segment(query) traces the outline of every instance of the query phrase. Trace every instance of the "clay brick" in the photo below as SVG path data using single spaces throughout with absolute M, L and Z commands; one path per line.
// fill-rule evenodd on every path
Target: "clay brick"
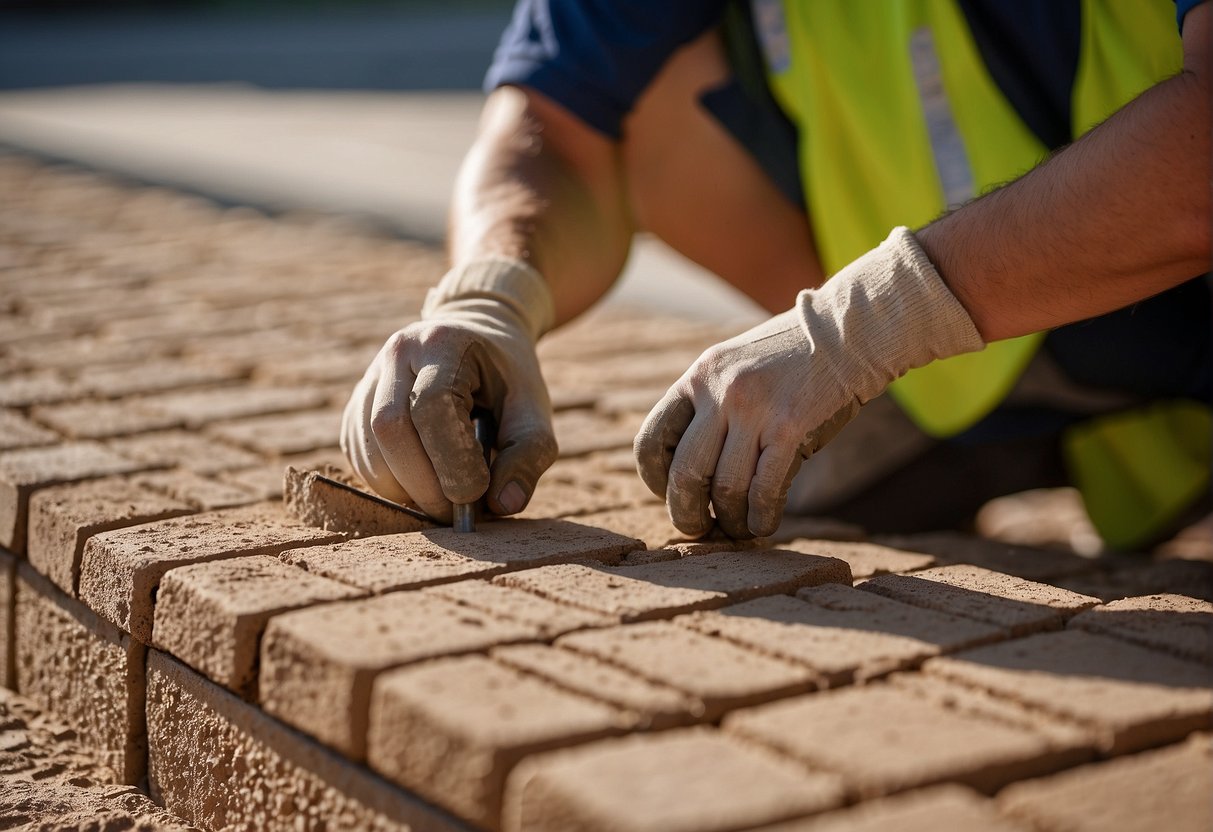
M 941 832 L 965 830 L 987 832 L 1032 832 L 1032 828 L 1000 816 L 993 802 L 961 786 L 942 785 L 864 803 L 856 807 L 814 818 L 793 821 L 763 828 L 754 832 L 890 832 Z
M 277 456 L 308 452 L 329 447 L 337 448 L 342 414 L 340 410 L 326 409 L 322 410 L 255 417 L 217 423 L 209 426 L 206 432 L 227 442 L 248 448 L 261 454 Z
M 1213 724 L 1213 668 L 1173 658 L 1128 643 L 1075 630 L 1040 634 L 1024 639 L 983 647 L 926 662 L 925 673 L 981 688 L 1049 714 L 1087 726 L 1105 752 L 1118 754 L 1171 741 Z
M 290 561 L 329 577 L 375 592 L 441 582 L 474 575 L 484 576 L 502 571 L 571 560 L 616 562 L 627 552 L 640 547 L 639 541 L 562 520 L 503 520 L 478 524 L 476 535 L 464 535 L 447 528 L 438 528 L 406 534 L 363 539 L 312 553 L 302 552 L 286 556 Z
M 16 556 L 0 547 L 0 687 L 12 689 L 15 685 L 15 612 L 16 570 L 17 560 Z
M 432 587 L 428 591 L 436 595 L 494 616 L 533 627 L 537 637 L 548 640 L 572 631 L 593 627 L 611 626 L 620 622 L 617 617 L 551 601 L 522 590 L 478 580 L 467 580 Z
M 1043 630 L 1060 628 L 1067 618 L 1098 603 L 1098 599 L 974 566 L 956 565 L 929 569 L 909 576 L 897 575 L 878 576 L 863 583 L 861 589 L 910 604 L 987 622 L 1007 629 L 1015 636 Z
M 27 558 L 31 565 L 69 595 L 75 595 L 85 543 L 93 534 L 191 513 L 190 505 L 145 489 L 125 477 L 110 477 L 101 479 L 50 487 L 37 492 L 30 498 Z
M 243 555 L 272 554 L 290 547 L 331 542 L 336 536 L 330 533 L 293 524 L 277 506 L 254 505 L 240 508 L 176 518 L 95 535 L 86 544 L 80 572 L 79 596 L 93 609 L 143 643 L 151 643 L 153 621 L 153 598 L 161 577 L 171 568 Z
M 69 437 L 76 439 L 102 439 L 165 429 L 182 427 L 184 421 L 181 417 L 158 410 L 136 399 L 113 401 L 87 400 L 35 407 L 32 412 L 34 419 Z
M 671 687 L 660 685 L 586 655 L 545 645 L 524 644 L 497 648 L 491 651 L 492 658 L 507 665 L 543 678 L 560 687 L 611 704 L 631 714 L 639 728 L 661 729 L 688 723 L 702 717 L 702 704 Z
M 817 679 L 807 668 L 747 650 L 722 639 L 715 638 L 666 622 L 646 622 L 622 627 L 573 633 L 558 639 L 557 646 L 586 654 L 631 671 L 651 681 L 672 687 L 697 698 L 704 706 L 704 719 L 712 720 L 731 709 L 817 688 Z
M 39 489 L 64 483 L 99 478 L 107 475 L 124 473 L 140 469 L 142 464 L 125 459 L 96 442 L 75 442 L 42 448 L 33 448 L 0 453 L 0 544 L 20 554 L 25 550 L 28 504 L 31 495 Z
M 287 467 L 282 475 L 285 506 L 289 512 L 308 525 L 361 537 L 412 532 L 427 528 L 434 528 L 434 524 L 410 515 L 395 504 L 360 489 L 330 472 L 317 472 Z
M 935 564 L 934 555 L 898 550 L 872 543 L 863 542 L 801 539 L 779 544 L 781 549 L 836 558 L 844 561 L 850 566 L 853 579 L 857 580 L 887 573 L 900 573 L 927 568 Z
M 257 495 L 234 484 L 206 477 L 186 469 L 168 469 L 137 474 L 131 478 L 134 483 L 146 489 L 185 503 L 196 510 L 209 511 L 246 505 L 259 501 Z
M 553 425 L 561 458 L 577 457 L 600 451 L 631 447 L 644 415 L 633 414 L 625 417 L 607 417 L 594 411 L 576 410 L 567 410 L 554 414 Z
M 789 760 L 710 729 L 696 728 L 601 741 L 579 748 L 554 752 L 523 761 L 508 780 L 502 826 L 511 832 L 562 832 L 573 829 L 591 832 L 626 829 L 632 832 L 723 832 L 745 829 L 838 806 L 843 797 L 839 780 L 831 774 L 810 771 Z
M 527 755 L 623 733 L 631 724 L 625 714 L 606 705 L 559 689 L 482 656 L 437 660 L 385 673 L 376 680 L 372 694 L 368 760 L 372 769 L 480 827 L 497 830 L 507 774 Z
M 1056 579 L 1091 571 L 1093 564 L 1091 560 L 1067 551 L 1030 548 L 960 533 L 943 531 L 908 535 L 886 535 L 877 537 L 876 542 L 895 548 L 934 555 L 940 564 L 967 564 L 1035 581 L 1052 582 Z
M 246 385 L 177 393 L 169 393 L 146 397 L 140 400 L 141 404 L 181 420 L 187 428 L 197 429 L 209 423 L 245 417 L 282 413 L 319 407 L 327 402 L 328 391 L 324 389 L 260 387 Z
M 418 551 L 411 534 L 389 534 L 352 540 L 340 544 L 285 551 L 280 556 L 284 561 L 306 570 L 376 594 L 421 587 L 481 575 L 488 575 L 504 570 L 504 566 L 470 558 L 456 552 L 440 548 Z
M 650 564 L 620 567 L 614 571 L 619 575 L 670 587 L 684 587 L 725 593 L 734 602 L 772 594 L 795 592 L 798 588 L 833 583 L 851 585 L 851 576 L 847 563 L 837 559 L 781 550 L 753 550 L 738 552 L 717 552 Z
M 692 541 L 676 529 L 670 521 L 664 504 L 650 504 L 620 509 L 593 512 L 577 516 L 577 522 L 600 529 L 609 530 L 616 533 L 642 540 L 646 549 L 660 549 L 672 543 Z
M 1198 734 L 1182 744 L 1083 767 L 1044 778 L 1011 785 L 998 795 L 998 805 L 1008 814 L 1032 824 L 1032 828 L 1081 832 L 1151 832 L 1162 828 L 1172 832 L 1206 832 L 1213 827 L 1213 802 L 1210 798 L 1210 785 L 1213 781 L 1213 737 Z
M 0 406 L 22 408 L 34 405 L 61 401 L 79 397 L 84 395 L 80 385 L 58 372 L 51 370 L 43 370 L 26 373 L 12 374 L 0 379 Z
M 254 379 L 274 382 L 281 385 L 307 383 L 347 382 L 352 387 L 361 376 L 377 353 L 377 346 L 358 346 L 350 348 L 336 347 L 319 351 L 315 350 L 293 355 L 286 353 L 259 364 L 253 374 Z M 307 349 L 311 344 L 295 344 Z
M 1181 560 L 1152 562 L 1059 580 L 1057 585 L 1107 601 L 1153 594 L 1177 594 L 1213 602 L 1213 563 Z
M 146 648 L 62 593 L 24 563 L 18 568 L 15 624 L 17 633 L 15 665 L 17 689 L 44 709 L 52 711 L 72 726 L 101 762 L 114 771 L 123 783 L 136 784 L 144 774 L 144 663 Z
M 261 644 L 260 696 L 265 710 L 356 761 L 365 758 L 368 712 L 372 680 L 384 670 L 426 659 L 477 651 L 500 644 L 537 638 L 536 627 L 486 614 L 425 591 L 399 593 L 285 613 L 270 620 Z
M 800 591 L 798 598 L 779 596 L 757 599 L 718 610 L 679 617 L 675 622 L 709 635 L 718 636 L 754 650 L 806 665 L 832 686 L 870 679 L 917 665 L 930 656 L 995 639 L 1003 632 L 989 625 L 913 607 L 835 584 Z
M 669 617 L 677 613 L 723 605 L 728 602 L 728 596 L 722 592 L 671 585 L 664 585 L 618 574 L 617 570 L 592 567 L 580 564 L 557 564 L 499 576 L 493 579 L 493 583 L 525 590 L 544 598 L 598 612 L 626 622 Z
M 578 471 L 566 463 L 555 471 L 550 470 L 542 477 L 523 514 L 528 517 L 569 517 L 606 510 L 625 508 L 632 505 L 656 500 L 633 473 L 625 475 L 602 472 L 584 464 Z
M 1213 665 L 1213 603 L 1179 595 L 1161 594 L 1116 601 L 1084 612 L 1070 620 L 1069 627 L 1121 639 L 1207 665 Z
M 1080 733 L 1059 734 L 1055 729 L 1034 730 L 1028 713 L 1016 725 L 976 708 L 952 707 L 926 696 L 908 695 L 905 689 L 885 683 L 823 692 L 740 711 L 724 718 L 725 730 L 775 748 L 815 768 L 840 773 L 853 797 L 866 799 L 951 780 L 989 793 L 1010 781 L 1053 771 L 1090 759 L 1093 753 Z
M 461 832 L 466 828 L 452 817 L 387 784 L 362 768 L 310 741 L 157 650 L 148 651 L 148 777 L 151 796 L 175 814 L 205 829 L 254 829 L 263 832 L 295 832 L 299 829 L 324 829 L 333 832 L 405 832 L 410 829 Z
M 55 433 L 32 422 L 16 411 L 4 409 L 0 409 L 0 451 L 6 451 L 14 449 L 48 445 L 57 442 L 59 437 Z
M 231 381 L 239 377 L 239 372 L 228 365 L 214 364 L 190 363 L 177 359 L 155 359 L 131 365 L 91 367 L 81 380 L 81 384 L 90 394 L 104 398 L 120 398 L 132 395 L 167 391 Z
M 866 533 L 861 526 L 830 518 L 813 516 L 803 516 L 785 513 L 778 529 L 770 538 L 771 542 L 777 545 L 800 539 L 841 542 L 846 541 L 860 542 L 866 540 Z
M 255 698 L 256 668 L 261 637 L 268 620 L 278 613 L 331 601 L 359 597 L 358 590 L 287 565 L 272 556 L 262 555 L 190 565 L 167 572 L 161 582 L 155 610 L 154 645 L 174 655 L 216 682 L 246 698 Z
M 246 451 L 200 435 L 179 430 L 156 432 L 110 440 L 107 445 L 120 454 L 158 468 L 180 467 L 203 475 L 210 475 L 229 470 L 251 467 L 262 463 L 260 458 Z

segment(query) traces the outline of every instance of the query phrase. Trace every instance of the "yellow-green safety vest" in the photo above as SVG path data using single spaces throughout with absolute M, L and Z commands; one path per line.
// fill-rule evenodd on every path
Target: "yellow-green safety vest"
M 1027 126 L 990 76 L 956 0 L 754 0 L 755 17 L 767 60 L 768 83 L 777 102 L 798 127 L 802 185 L 823 266 L 830 275 L 876 245 L 897 225 L 922 227 L 948 209 L 1025 173 L 1047 157 L 1049 151 Z M 1131 548 L 1162 533 L 1209 485 L 1210 436 L 1213 427 L 1208 408 L 1189 402 L 1173 402 L 1085 422 L 1069 430 L 1064 449 L 1073 478 L 1102 537 L 1115 548 Z M 1182 54 L 1172 3 L 1167 0 L 1083 0 L 1080 56 L 1072 96 L 1072 135 L 1082 134 L 1149 87 L 1180 69 Z M 1013 386 L 1044 338 L 1041 333 L 990 344 L 985 350 L 915 369 L 889 387 L 892 395 L 922 431 L 937 437 L 952 436 L 970 427 L 995 408 Z

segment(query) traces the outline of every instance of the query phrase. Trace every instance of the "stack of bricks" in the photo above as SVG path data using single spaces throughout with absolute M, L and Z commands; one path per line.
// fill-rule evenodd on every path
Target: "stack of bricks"
M 366 363 L 389 334 L 412 319 L 442 263 L 432 250 L 312 219 L 275 219 L 6 156 L 0 163 L 0 668 L 6 729 L 21 735 L 0 749 L 4 819 L 70 829 L 112 817 L 164 829 L 590 830 L 1211 829 L 1213 567 L 1197 561 L 1095 560 L 947 535 L 867 541 L 862 530 L 823 520 L 791 520 L 770 540 L 683 540 L 633 473 L 628 447 L 643 413 L 702 348 L 731 333 L 712 326 L 614 309 L 553 334 L 541 346 L 562 453 L 521 518 L 484 523 L 473 537 L 438 528 L 357 538 L 303 524 L 282 508 L 282 470 L 343 463 L 335 446 L 341 406 Z M 38 710 L 68 727 L 45 731 L 24 715 Z

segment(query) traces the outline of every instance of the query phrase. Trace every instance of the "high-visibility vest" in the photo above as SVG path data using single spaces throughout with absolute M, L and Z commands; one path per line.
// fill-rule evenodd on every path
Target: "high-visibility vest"
M 756 25 L 767 59 L 768 84 L 779 105 L 797 126 L 802 186 L 823 267 L 830 275 L 879 243 L 895 225 L 922 227 L 947 210 L 1025 173 L 1047 157 L 1048 150 L 1026 124 L 989 74 L 957 0 L 753 0 Z M 1166 406 L 1154 405 L 1139 416 L 1124 412 L 1111 422 L 1097 419 L 1070 430 L 1065 453 L 1096 527 L 1113 547 L 1131 547 L 1164 530 L 1209 483 L 1209 409 L 1177 401 L 1182 417 L 1160 416 Z M 1079 61 L 1072 94 L 1071 133 L 1077 137 L 1151 86 L 1179 70 L 1183 58 L 1172 3 L 1165 0 L 1083 0 Z M 953 436 L 978 422 L 1004 399 L 1044 339 L 1041 333 L 989 344 L 983 351 L 944 360 L 910 372 L 890 386 L 892 396 L 923 431 L 937 437 Z

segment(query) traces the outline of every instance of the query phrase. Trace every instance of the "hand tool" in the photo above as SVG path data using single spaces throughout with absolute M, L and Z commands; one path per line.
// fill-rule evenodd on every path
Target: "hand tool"
M 491 412 L 485 409 L 477 407 L 472 410 L 471 417 L 476 439 L 483 449 L 486 465 L 491 465 L 492 450 L 496 439 L 493 418 Z M 480 503 L 453 504 L 453 527 L 456 532 L 463 533 L 470 533 L 475 532 L 475 521 Z

